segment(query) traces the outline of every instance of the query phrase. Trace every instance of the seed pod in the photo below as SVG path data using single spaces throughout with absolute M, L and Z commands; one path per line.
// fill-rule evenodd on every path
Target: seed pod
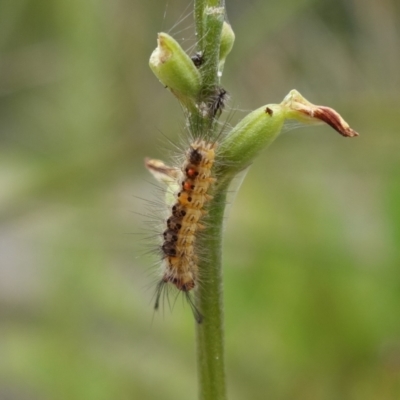
M 201 78 L 200 73 L 189 56 L 186 53 L 175 39 L 165 33 L 158 33 L 158 46 L 153 52 L 150 58 L 149 65 L 153 72 L 163 85 L 169 88 L 182 102 L 193 101 L 198 97 L 201 85 Z
M 279 135 L 285 119 L 285 115 L 280 105 L 272 104 L 273 105 L 264 106 L 250 113 L 235 126 L 229 134 L 221 146 L 220 151 L 220 158 L 225 161 L 225 168 L 235 173 L 243 169 L 248 166 L 259 152 L 265 148 Z

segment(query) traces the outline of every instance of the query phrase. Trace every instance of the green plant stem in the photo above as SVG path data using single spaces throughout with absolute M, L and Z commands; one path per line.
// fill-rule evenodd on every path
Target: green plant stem
M 224 19 L 224 8 L 216 6 L 215 7 L 206 9 L 206 13 L 203 19 L 206 30 L 203 43 L 203 47 L 205 62 L 200 68 L 200 71 L 202 76 L 203 88 L 202 95 L 206 98 L 211 94 L 213 94 L 214 89 L 219 83 L 218 69 L 219 61 L 219 55 L 221 36 Z
M 194 5 L 194 12 L 196 29 L 197 45 L 197 51 L 204 51 L 205 33 L 204 12 L 207 6 L 214 7 L 218 6 L 225 8 L 225 0 L 195 0 Z
M 208 209 L 209 213 L 207 228 L 197 244 L 204 252 L 204 257 L 199 262 L 199 283 L 195 297 L 196 305 L 204 317 L 203 322 L 196 327 L 197 354 L 199 393 L 199 400 L 226 400 L 224 358 L 223 295 L 221 251 L 222 253 L 222 228 L 228 183 L 223 183 L 213 194 L 214 198 L 210 201 Z M 205 61 L 200 70 L 202 81 L 202 86 L 198 103 L 200 106 L 203 102 L 207 104 L 219 83 L 218 69 L 221 34 L 224 18 L 224 0 L 195 0 L 194 10 L 198 50 L 204 55 Z M 203 115 L 199 107 L 195 112 L 191 112 L 189 119 L 193 131 L 203 138 L 212 138 L 216 120 L 210 115 Z
M 219 83 L 218 71 L 220 42 L 224 18 L 224 0 L 195 0 L 194 11 L 196 31 L 196 35 L 198 40 L 197 46 L 197 50 L 202 53 L 205 59 L 204 65 L 200 67 L 202 85 L 197 104 L 200 105 L 209 101 Z M 189 120 L 193 132 L 200 137 L 205 138 L 211 137 L 214 131 L 215 123 L 215 119 L 211 116 L 203 114 L 201 107 L 196 109 L 190 108 Z
M 204 22 L 203 20 L 204 10 L 206 6 L 207 2 L 203 0 L 195 0 L 194 7 L 194 13 L 196 30 L 197 46 L 198 51 L 203 51 L 204 29 Z
M 201 271 L 200 282 L 196 295 L 196 304 L 204 315 L 203 323 L 197 325 L 196 335 L 197 343 L 197 355 L 199 390 L 199 400 L 222 400 L 226 399 L 224 359 L 224 341 L 223 308 L 222 251 L 222 238 L 223 222 L 228 182 L 222 186 L 218 188 L 210 205 L 209 217 L 210 223 L 205 234 L 200 241 L 201 248 L 206 250 L 205 259 L 199 263 L 199 270 Z

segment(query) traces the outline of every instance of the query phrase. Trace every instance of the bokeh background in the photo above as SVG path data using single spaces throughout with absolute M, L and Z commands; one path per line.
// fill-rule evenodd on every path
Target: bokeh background
M 179 105 L 154 77 L 147 65 L 159 31 L 170 31 L 189 51 L 194 45 L 192 16 L 182 21 L 194 4 L 181 0 L 156 1 L 122 0 L 4 0 L 0 2 L 0 399 L 5 400 L 148 400 L 189 400 L 197 398 L 194 323 L 189 308 L 178 301 L 173 310 L 153 315 L 152 307 L 154 259 L 142 256 L 150 244 L 139 235 L 145 224 L 146 203 L 138 198 L 154 198 L 153 184 L 142 163 L 145 156 L 165 158 L 165 147 L 160 140 L 165 134 L 174 142 L 182 132 L 183 117 Z M 232 123 L 262 104 L 279 102 L 294 87 L 312 102 L 335 107 L 361 136 L 356 139 L 344 139 L 327 126 L 304 128 L 285 133 L 254 163 L 233 205 L 227 225 L 224 248 L 227 377 L 230 399 L 339 399 L 388 400 L 400 397 L 400 5 L 397 0 L 227 0 L 228 16 L 238 38 L 226 65 L 222 84 L 231 93 Z

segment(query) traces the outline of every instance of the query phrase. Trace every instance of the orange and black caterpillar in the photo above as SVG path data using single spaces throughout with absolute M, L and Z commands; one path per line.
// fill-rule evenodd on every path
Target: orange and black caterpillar
M 153 160 L 147 160 L 146 165 L 155 175 L 160 173 L 166 175 L 170 178 L 178 181 L 179 189 L 174 197 L 175 201 L 170 210 L 169 216 L 166 221 L 166 228 L 163 233 L 163 242 L 161 248 L 162 258 L 162 278 L 157 285 L 155 309 L 159 307 L 161 297 L 167 284 L 172 284 L 185 295 L 194 313 L 196 320 L 200 323 L 203 317 L 200 312 L 195 306 L 189 292 L 198 285 L 198 255 L 196 249 L 196 237 L 203 228 L 201 220 L 206 213 L 204 209 L 205 204 L 212 198 L 209 193 L 210 187 L 216 180 L 212 176 L 212 169 L 215 159 L 216 144 L 207 142 L 203 140 L 196 140 L 190 145 L 184 162 L 178 170 L 167 167 L 159 161 Z

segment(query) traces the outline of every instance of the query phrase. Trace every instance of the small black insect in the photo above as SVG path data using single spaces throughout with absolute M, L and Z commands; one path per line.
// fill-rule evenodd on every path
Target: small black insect
M 221 87 L 217 87 L 214 94 L 211 97 L 209 105 L 209 111 L 213 118 L 214 117 L 219 116 L 222 112 L 225 107 L 226 103 L 229 98 L 229 94 L 228 93 L 225 89 Z
M 191 58 L 195 66 L 198 68 L 202 65 L 203 65 L 204 61 L 204 57 L 203 52 L 199 51 L 201 52 L 196 52 Z

